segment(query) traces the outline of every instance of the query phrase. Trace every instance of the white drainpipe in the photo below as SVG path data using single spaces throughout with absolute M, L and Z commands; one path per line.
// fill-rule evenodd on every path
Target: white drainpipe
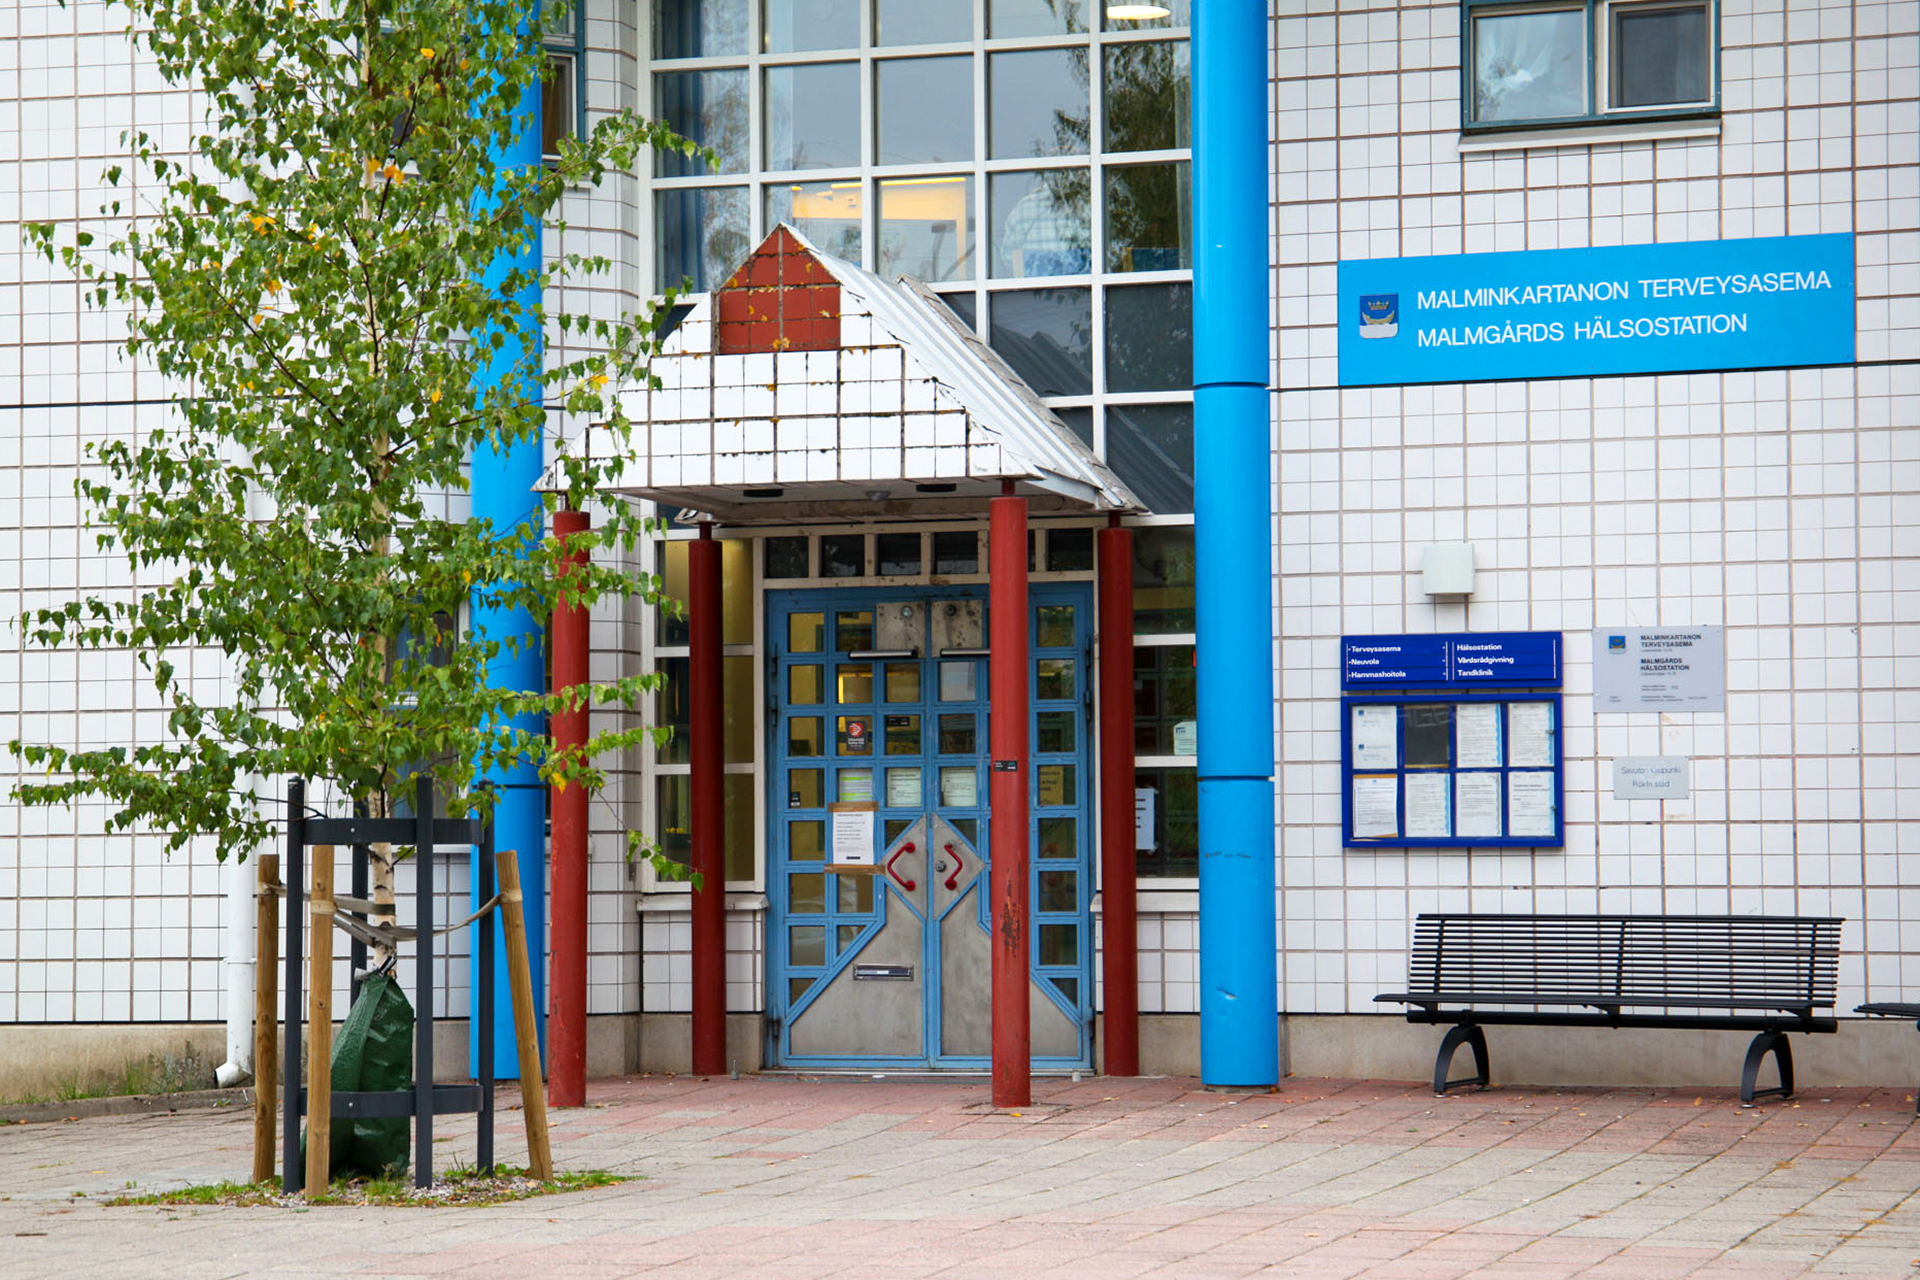
M 253 1017 L 255 997 L 254 930 L 257 849 L 245 859 L 230 855 L 225 865 L 226 887 L 226 1059 L 216 1069 L 216 1083 L 223 1088 L 230 1088 L 252 1073 Z M 257 795 L 259 779 L 255 774 L 242 775 L 242 785 Z

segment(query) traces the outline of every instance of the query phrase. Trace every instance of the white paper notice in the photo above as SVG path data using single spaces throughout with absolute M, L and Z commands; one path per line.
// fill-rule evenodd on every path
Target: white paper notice
M 1553 703 L 1541 702 L 1514 702 L 1508 704 L 1509 762 L 1512 767 L 1553 767 Z
M 1498 773 L 1463 773 L 1455 774 L 1455 835 L 1460 838 L 1498 837 L 1502 835 L 1500 777 Z
M 870 806 L 856 809 L 844 809 L 836 805 L 831 808 L 831 860 L 834 865 L 849 866 L 872 866 L 874 862 L 874 844 L 873 837 L 875 813 Z
M 1458 703 L 1454 709 L 1455 737 L 1455 765 L 1462 769 L 1499 768 L 1502 763 L 1499 715 L 1499 706 L 1494 703 Z
M 940 780 L 942 805 L 959 808 L 972 808 L 977 806 L 977 774 L 974 766 L 942 766 Z
M 1554 814 L 1553 773 L 1543 772 L 1513 772 L 1508 775 L 1508 833 L 1516 837 L 1551 837 L 1554 832 Z
M 1137 850 L 1150 850 L 1156 847 L 1154 835 L 1156 792 L 1154 788 L 1135 788 L 1135 837 Z
M 1406 774 L 1405 783 L 1405 805 L 1407 836 L 1411 839 L 1443 839 L 1452 837 L 1451 804 L 1451 777 L 1444 773 Z
M 1354 776 L 1353 781 L 1353 835 L 1355 839 L 1390 838 L 1398 836 L 1397 803 L 1397 777 L 1388 776 Z
M 917 767 L 893 767 L 886 770 L 887 803 L 889 807 L 918 807 L 921 803 L 921 770 Z
M 1359 704 L 1352 707 L 1352 768 L 1356 770 L 1393 769 L 1398 764 L 1396 744 L 1398 710 L 1396 706 Z

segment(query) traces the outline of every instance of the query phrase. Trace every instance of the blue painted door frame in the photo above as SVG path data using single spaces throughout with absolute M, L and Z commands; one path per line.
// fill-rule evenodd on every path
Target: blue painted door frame
M 768 594 L 769 813 L 767 970 L 770 1062 L 787 1066 L 985 1068 L 986 1052 L 955 1052 L 949 1018 L 954 993 L 942 930 L 951 915 L 971 916 L 983 948 L 988 938 L 987 658 L 847 659 L 848 652 L 875 647 L 859 621 L 881 603 L 978 601 L 984 611 L 986 587 L 915 586 L 783 591 Z M 1032 975 L 1037 992 L 1077 1031 L 1071 1052 L 1035 1053 L 1035 1066 L 1069 1068 L 1091 1066 L 1092 979 L 1091 900 L 1091 583 L 1036 583 L 1031 589 L 1033 779 Z M 907 968 L 919 993 L 919 1029 L 870 1027 L 884 1051 L 795 1049 L 793 1023 L 831 991 L 877 994 L 869 961 L 890 920 L 910 927 L 919 954 Z M 868 795 L 878 804 L 877 861 L 908 857 L 909 874 L 836 875 L 826 870 L 827 803 Z M 865 784 L 843 795 L 842 774 L 865 770 Z M 906 994 L 888 989 L 885 1007 L 900 1010 Z

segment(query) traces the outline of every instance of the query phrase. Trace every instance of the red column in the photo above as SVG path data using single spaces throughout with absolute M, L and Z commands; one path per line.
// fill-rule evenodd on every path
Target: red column
M 557 1107 L 585 1106 L 588 927 L 588 804 L 584 786 L 550 786 L 551 844 L 551 980 L 549 990 L 549 1100 Z M 562 602 L 555 607 L 551 630 L 551 685 L 555 692 L 587 684 L 590 678 L 589 609 Z M 550 722 L 556 754 L 565 755 L 581 750 L 588 739 L 589 713 L 584 703 L 577 708 L 555 711 Z M 568 550 L 561 570 L 562 578 L 587 563 L 587 551 L 570 549 L 572 537 L 590 529 L 590 517 L 584 512 L 565 510 L 554 513 L 552 533 Z
M 692 984 L 691 1069 L 695 1075 L 717 1075 L 726 1070 L 724 807 L 721 556 L 710 522 L 702 522 L 700 539 L 689 544 L 688 608 L 690 640 L 691 861 L 702 882 L 692 893 Z
M 1114 518 L 1098 535 L 1098 590 L 1100 802 L 1104 1017 L 1103 1072 L 1115 1076 L 1139 1075 L 1138 977 L 1134 803 L 1135 773 L 1132 616 L 1132 534 Z
M 990 776 L 992 968 L 992 1102 L 1000 1108 L 1031 1104 L 1031 1039 L 1029 993 L 1029 676 L 1030 670 L 1027 513 L 1026 500 L 1011 495 L 1010 481 L 990 508 Z

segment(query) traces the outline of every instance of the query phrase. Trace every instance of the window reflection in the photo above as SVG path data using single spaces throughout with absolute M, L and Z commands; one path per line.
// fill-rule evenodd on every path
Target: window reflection
M 1083 48 L 993 53 L 989 59 L 989 157 L 998 159 L 1088 154 L 1090 144 L 1087 49 Z
M 660 223 L 660 284 L 676 284 L 690 279 L 696 291 L 713 289 L 745 258 L 752 247 L 747 240 L 747 188 L 743 186 L 709 186 L 655 193 L 653 207 Z
M 725 878 L 729 881 L 748 881 L 754 879 L 754 832 L 757 824 L 754 778 L 751 774 L 728 774 L 723 785 L 725 828 L 723 862 Z M 656 838 L 664 855 L 677 863 L 691 863 L 691 780 L 688 774 L 663 775 L 656 779 Z M 804 843 L 796 832 L 795 849 Z
M 1108 288 L 1106 292 L 1106 389 L 1117 392 L 1185 390 L 1192 386 L 1192 286 L 1184 281 Z
M 1091 390 L 1091 290 L 1084 288 L 1059 288 L 999 292 L 990 296 L 990 344 L 1040 396 L 1088 394 Z
M 765 0 L 763 11 L 763 41 L 766 52 L 786 52 L 846 48 L 857 45 L 859 38 L 859 0 Z
M 879 185 L 879 267 L 884 276 L 904 275 L 932 282 L 971 279 L 974 273 L 975 226 L 972 211 L 972 179 L 962 174 L 922 178 L 882 180 Z
M 561 140 L 576 138 L 580 127 L 580 103 L 577 95 L 578 77 L 578 60 L 573 55 L 550 52 L 546 55 L 550 70 L 542 86 L 542 113 L 543 155 L 557 157 Z
M 1472 19 L 1474 119 L 1480 122 L 1556 118 L 1581 115 L 1587 110 L 1585 20 L 1579 9 L 1489 14 Z
M 784 221 L 790 223 L 826 252 L 856 264 L 862 261 L 862 185 L 856 178 L 842 181 L 771 185 L 766 188 L 766 225 L 769 229 Z
M 665 59 L 744 54 L 748 48 L 748 0 L 657 0 L 653 7 L 654 21 L 653 45 L 656 58 Z
M 1187 513 L 1193 511 L 1193 442 L 1192 409 L 1190 404 L 1108 406 L 1106 413 L 1106 457 L 1109 465 L 1152 512 L 1164 514 Z
M 661 73 L 655 76 L 655 110 L 657 117 L 685 138 L 713 149 L 719 157 L 719 173 L 738 173 L 748 168 L 748 82 L 745 70 Z M 656 150 L 656 173 L 661 176 L 701 176 L 711 171 L 704 157 L 688 156 L 676 150 Z
M 1152 7 L 1165 11 L 1163 16 L 1123 17 L 1107 11 L 1115 6 L 1103 5 L 1102 29 L 1110 31 L 1131 31 L 1156 28 L 1185 27 L 1190 25 L 1191 0 L 1152 0 Z
M 1182 270 L 1191 268 L 1190 166 L 1187 162 L 1114 167 L 1105 170 L 1105 269 L 1111 272 Z
M 1104 149 L 1110 152 L 1186 148 L 1189 144 L 1189 50 L 1185 40 L 1108 45 L 1104 52 Z
M 783 170 L 856 166 L 860 159 L 859 65 L 850 61 L 769 68 L 765 73 L 766 169 Z
M 1081 274 L 1090 270 L 1089 172 L 1076 168 L 992 174 L 989 180 L 991 234 L 993 238 L 993 275 L 1002 278 Z
M 1189 633 L 1195 630 L 1195 555 L 1194 532 L 1191 528 L 1163 527 L 1137 528 L 1133 541 L 1134 631 L 1139 635 Z
M 971 40 L 973 34 L 972 5 L 959 3 L 931 3 L 927 0 L 876 0 L 874 41 L 878 45 L 928 44 Z
M 1136 851 L 1137 871 L 1141 877 L 1191 877 L 1197 875 L 1198 835 L 1197 774 L 1193 768 L 1156 767 L 1136 769 L 1136 804 L 1150 804 L 1152 817 L 1150 829 L 1153 847 Z M 1140 796 L 1142 792 L 1150 793 L 1150 799 Z
M 1086 32 L 1086 6 L 1083 0 L 988 0 L 988 36 L 992 38 Z
M 885 60 L 876 65 L 876 92 L 877 164 L 890 164 L 969 160 L 974 156 L 971 58 L 964 56 Z

